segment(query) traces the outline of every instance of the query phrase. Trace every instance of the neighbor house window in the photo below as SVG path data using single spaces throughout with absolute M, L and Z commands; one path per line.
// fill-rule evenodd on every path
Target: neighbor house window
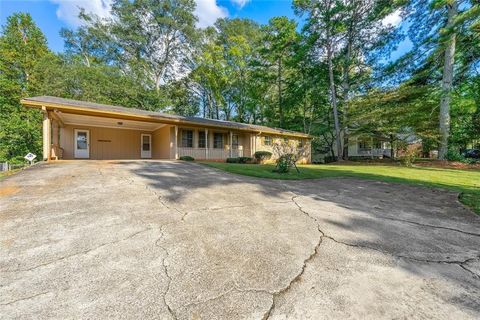
M 271 146 L 272 144 L 272 137 L 270 136 L 265 136 L 264 139 L 264 145 L 267 146 Z
M 233 136 L 232 134 L 232 148 L 234 149 L 238 149 L 239 145 L 239 139 L 238 135 L 234 134 Z
M 193 131 L 191 130 L 182 130 L 182 144 L 181 142 L 182 147 L 191 148 L 193 147 Z
M 206 148 L 206 140 L 205 131 L 199 131 L 198 147 L 201 148 Z
M 214 133 L 214 148 L 223 149 L 224 147 L 223 138 L 223 134 L 221 133 Z
M 370 148 L 367 142 L 363 140 L 359 140 L 361 141 L 358 141 L 358 148 L 361 149 L 370 149 Z

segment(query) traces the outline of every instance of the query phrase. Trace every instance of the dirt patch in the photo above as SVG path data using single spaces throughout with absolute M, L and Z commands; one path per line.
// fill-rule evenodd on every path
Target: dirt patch
M 5 187 L 0 187 L 0 197 L 5 196 L 11 195 L 17 193 L 20 189 L 18 187 L 12 186 L 3 186 Z

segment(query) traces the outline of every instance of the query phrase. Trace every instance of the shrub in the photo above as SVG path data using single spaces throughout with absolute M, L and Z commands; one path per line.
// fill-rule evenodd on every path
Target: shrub
M 254 156 L 257 161 L 262 161 L 271 159 L 272 153 L 268 151 L 256 151 L 254 155 Z
M 250 157 L 240 157 L 238 158 L 239 162 L 238 160 L 239 163 L 244 163 L 242 164 L 248 163 L 252 161 L 252 158 Z
M 478 164 L 476 163 L 480 162 L 480 160 L 479 159 L 471 158 L 465 158 L 463 161 L 467 164 Z
M 228 163 L 240 163 L 239 158 L 227 158 L 226 161 Z
M 465 157 L 459 152 L 458 151 L 453 149 L 449 149 L 446 156 L 446 159 L 450 161 L 461 161 L 461 162 L 465 161 Z
M 194 161 L 194 158 L 190 156 L 182 156 L 178 158 L 181 160 L 186 161 Z
M 287 173 L 293 165 L 295 160 L 295 155 L 293 154 L 285 154 L 281 156 L 276 160 L 276 167 L 274 171 L 280 173 Z
M 330 156 L 325 156 L 324 158 L 324 162 L 325 164 L 334 162 L 336 161 L 336 157 Z

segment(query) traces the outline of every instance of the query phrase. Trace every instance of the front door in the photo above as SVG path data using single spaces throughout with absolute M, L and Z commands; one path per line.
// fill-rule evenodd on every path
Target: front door
M 76 158 L 89 158 L 89 130 L 87 130 L 75 129 L 74 156 Z
M 151 134 L 141 134 L 141 158 L 151 158 Z

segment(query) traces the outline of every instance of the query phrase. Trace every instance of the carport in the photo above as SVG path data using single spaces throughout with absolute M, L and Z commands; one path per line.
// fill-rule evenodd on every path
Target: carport
M 270 150 L 272 145 L 264 143 L 266 137 L 295 144 L 303 146 L 307 152 L 303 162 L 310 162 L 310 136 L 302 133 L 256 125 L 195 117 L 189 117 L 143 110 L 47 96 L 22 99 L 21 103 L 27 107 L 41 109 L 43 113 L 43 160 L 74 159 L 108 160 L 135 159 L 177 159 L 183 156 L 188 156 L 199 159 L 223 160 L 229 157 L 250 157 L 258 150 Z

